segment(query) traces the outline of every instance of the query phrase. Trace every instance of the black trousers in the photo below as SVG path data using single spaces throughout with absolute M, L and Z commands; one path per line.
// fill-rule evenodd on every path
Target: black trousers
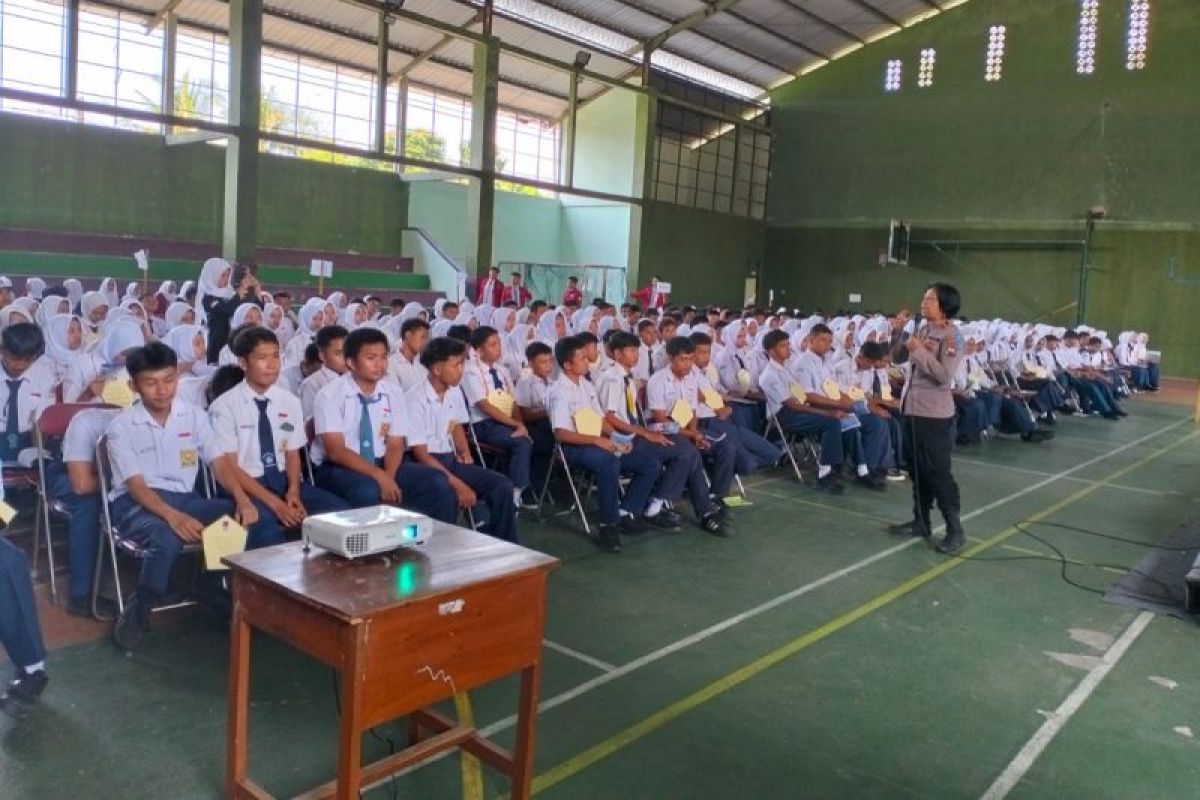
M 959 489 L 951 471 L 951 453 L 954 445 L 953 436 L 954 418 L 941 419 L 912 416 L 905 416 L 901 427 L 909 456 L 908 469 L 913 489 L 914 518 L 929 523 L 931 511 L 935 500 L 944 517 L 958 516 L 960 509 Z

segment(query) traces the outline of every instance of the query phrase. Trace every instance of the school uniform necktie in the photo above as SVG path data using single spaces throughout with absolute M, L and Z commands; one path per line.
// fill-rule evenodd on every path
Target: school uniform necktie
M 258 437 L 260 454 L 264 472 L 263 479 L 272 479 L 280 473 L 277 461 L 272 429 L 267 412 L 267 408 L 270 401 L 265 398 L 255 398 L 254 402 L 258 409 L 257 433 Z
M 495 391 L 501 391 L 505 388 L 496 368 L 494 366 L 489 368 L 489 373 L 492 379 Z
M 636 402 L 636 397 L 632 385 L 632 378 L 628 375 L 624 375 L 624 384 L 627 408 L 629 419 L 639 426 L 643 424 L 642 418 Z
M 3 458 L 7 460 L 15 458 L 20 449 L 19 410 L 19 393 L 22 379 L 7 379 L 8 393 L 6 408 L 6 422 L 3 446 Z
M 882 391 L 881 380 L 877 371 L 873 371 L 872 390 L 872 396 L 876 398 L 882 398 Z
M 359 428 L 359 438 L 360 442 L 359 455 L 372 464 L 377 460 L 374 445 L 374 432 L 369 409 L 370 405 L 378 401 L 379 397 L 371 398 L 360 394 L 358 398 L 361 404 L 361 412 Z

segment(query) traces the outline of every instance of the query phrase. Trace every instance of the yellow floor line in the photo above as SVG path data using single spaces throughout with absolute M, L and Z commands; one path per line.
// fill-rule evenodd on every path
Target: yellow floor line
M 533 781 L 532 793 L 537 794 L 564 781 L 653 732 L 695 708 L 727 692 L 763 672 L 880 609 L 924 586 L 968 561 L 971 557 L 1003 543 L 1019 532 L 1016 526 L 1011 526 L 988 538 L 965 551 L 962 558 L 948 559 L 773 651 L 715 681 L 539 775 Z M 1036 522 L 1052 515 L 1096 492 L 1110 481 L 1120 478 L 1194 439 L 1200 432 L 1196 431 L 1124 467 L 1102 480 L 1087 486 L 1027 518 L 1024 522 Z
M 463 800 L 483 800 L 484 794 L 484 786 L 481 762 L 477 758 L 464 751 L 460 752 L 463 795 Z M 459 724 L 473 727 L 475 723 L 472 704 L 468 692 L 461 692 L 454 695 L 454 704 Z

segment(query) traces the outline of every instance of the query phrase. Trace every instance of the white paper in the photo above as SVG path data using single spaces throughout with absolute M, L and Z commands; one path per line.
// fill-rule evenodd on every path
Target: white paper
M 310 275 L 313 277 L 320 277 L 331 278 L 333 273 L 333 264 L 331 261 L 316 259 L 312 259 L 310 266 Z
M 672 290 L 672 286 L 670 283 L 662 282 L 657 282 L 654 287 L 654 291 L 658 294 L 670 294 Z
M 862 295 L 859 293 L 850 293 L 849 296 L 848 302 L 857 304 L 862 302 Z
M 137 251 L 133 254 L 138 268 L 140 271 L 147 272 L 149 267 L 148 262 L 148 252 L 144 249 L 142 249 Z

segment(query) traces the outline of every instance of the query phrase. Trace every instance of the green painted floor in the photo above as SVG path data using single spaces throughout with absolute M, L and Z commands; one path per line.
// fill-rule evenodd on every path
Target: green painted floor
M 956 467 L 978 560 L 945 560 L 920 543 L 889 539 L 881 526 L 907 517 L 908 484 L 894 484 L 886 495 L 851 490 L 844 498 L 828 498 L 796 485 L 789 472 L 751 477 L 753 506 L 737 512 L 734 539 L 717 541 L 697 531 L 639 536 L 618 556 L 603 555 L 564 527 L 527 525 L 526 543 L 565 560 L 551 579 L 546 659 L 537 755 L 538 791 L 552 798 L 980 798 L 1140 613 L 1062 582 L 1058 564 L 1025 557 L 1049 551 L 1011 526 L 1030 517 L 1154 543 L 1192 516 L 1200 489 L 1200 435 L 1183 408 L 1132 400 L 1128 420 L 1063 419 L 1057 440 L 1037 447 L 1000 439 L 959 451 Z M 158 629 L 131 659 L 103 641 L 63 648 L 49 658 L 52 682 L 40 714 L 20 725 L 0 719 L 0 798 L 219 798 L 224 767 L 227 637 L 223 624 L 200 612 Z M 1156 616 L 1017 780 L 1011 798 L 1195 798 L 1200 783 L 1200 626 Z M 330 778 L 334 769 L 335 677 L 296 652 L 261 636 L 255 641 L 252 773 L 277 796 L 291 795 Z M 463 796 L 460 758 L 453 755 L 366 794 L 370 797 L 451 798 Z M 1145 548 L 1045 526 L 1032 528 L 1079 563 L 1133 566 Z M 472 693 L 476 721 L 509 744 L 516 685 L 509 681 Z M 1082 584 L 1101 589 L 1119 577 L 1112 570 L 1075 566 L 1069 574 Z M 382 755 L 403 737 L 399 723 L 366 740 L 369 756 Z M 508 786 L 485 768 L 485 797 L 498 797 Z

